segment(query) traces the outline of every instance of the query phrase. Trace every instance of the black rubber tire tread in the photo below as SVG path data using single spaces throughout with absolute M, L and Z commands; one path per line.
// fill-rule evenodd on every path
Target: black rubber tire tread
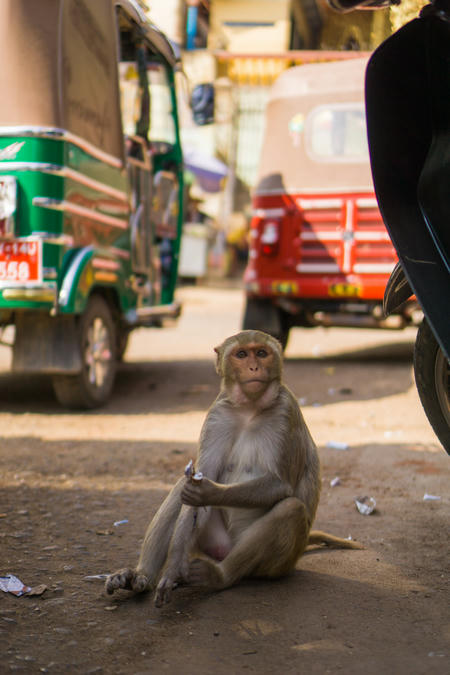
M 116 349 L 116 356 L 118 362 L 122 361 L 124 357 L 129 344 L 130 331 L 123 329 L 117 328 L 117 333 L 116 340 L 117 344 Z
M 114 383 L 117 361 L 117 338 L 115 324 L 108 304 L 100 295 L 92 295 L 85 311 L 81 316 L 76 327 L 78 334 L 77 338 L 79 343 L 83 365 L 82 371 L 75 375 L 54 375 L 52 381 L 55 394 L 60 404 L 68 409 L 92 409 L 104 405 L 110 396 Z M 88 329 L 96 317 L 101 318 L 108 331 L 108 340 L 112 354 L 109 369 L 102 387 L 97 387 L 90 382 L 87 373 L 87 367 L 84 361 L 84 345 Z
M 414 369 L 416 384 L 421 402 L 428 419 L 433 429 L 445 450 L 450 454 L 450 427 L 448 423 L 448 412 L 446 417 L 442 407 L 449 404 L 448 376 L 449 368 L 447 359 L 443 356 L 442 351 L 427 321 L 424 319 L 418 330 L 415 346 L 414 357 Z M 447 401 L 442 401 L 442 394 L 439 398 L 435 371 L 437 358 L 446 369 L 446 373 L 440 373 L 447 385 L 446 390 Z
M 287 313 L 280 309 L 279 311 L 280 315 L 281 333 L 277 338 L 282 345 L 283 353 L 286 348 L 288 343 L 291 325 L 290 321 L 290 317 Z
M 282 310 L 273 306 L 270 300 L 255 298 L 247 298 L 242 325 L 242 330 L 259 330 L 268 333 L 277 339 L 281 344 L 283 352 L 287 345 L 290 329 L 290 323 L 288 314 Z M 276 324 L 279 326 L 278 330 L 274 330 L 273 325 L 273 313 L 275 313 Z

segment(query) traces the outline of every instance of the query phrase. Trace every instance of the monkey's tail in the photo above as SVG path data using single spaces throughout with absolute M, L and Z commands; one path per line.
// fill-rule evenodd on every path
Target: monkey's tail
M 340 538 L 318 530 L 313 530 L 309 532 L 308 545 L 325 545 L 332 548 L 361 549 L 365 547 L 358 542 L 353 540 Z

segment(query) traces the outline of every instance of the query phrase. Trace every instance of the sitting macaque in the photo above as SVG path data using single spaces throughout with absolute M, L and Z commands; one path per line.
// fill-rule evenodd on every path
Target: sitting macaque
M 119 588 L 137 591 L 156 590 L 154 603 L 158 606 L 169 601 L 175 584 L 185 583 L 217 590 L 232 586 L 245 577 L 277 578 L 290 572 L 309 544 L 323 543 L 344 548 L 363 548 L 355 542 L 310 530 L 318 504 L 321 484 L 319 460 L 316 448 L 293 393 L 281 382 L 282 366 L 282 350 L 277 340 L 261 331 L 245 330 L 227 339 L 217 349 L 217 371 L 222 379 L 220 393 L 208 412 L 201 434 L 195 474 L 191 466 L 187 467 L 185 476 L 179 480 L 163 503 L 148 527 L 136 569 L 123 569 L 109 576 L 106 582 L 106 591 L 110 594 Z

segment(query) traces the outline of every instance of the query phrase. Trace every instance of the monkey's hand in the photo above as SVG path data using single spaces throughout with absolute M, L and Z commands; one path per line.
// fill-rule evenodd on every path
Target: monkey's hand
M 219 485 L 213 481 L 203 477 L 201 481 L 196 482 L 186 481 L 181 493 L 181 500 L 183 504 L 195 507 L 213 505 L 218 505 L 220 501 L 221 490 Z

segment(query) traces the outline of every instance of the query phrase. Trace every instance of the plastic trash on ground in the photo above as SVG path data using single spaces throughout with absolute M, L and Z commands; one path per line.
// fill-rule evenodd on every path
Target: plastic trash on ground
M 355 498 L 355 505 L 359 512 L 363 515 L 369 515 L 373 513 L 376 507 L 376 500 L 372 497 L 364 496 Z
M 350 449 L 348 444 L 344 442 L 333 441 L 329 441 L 326 443 L 326 447 L 330 449 L 341 450 L 346 450 Z

